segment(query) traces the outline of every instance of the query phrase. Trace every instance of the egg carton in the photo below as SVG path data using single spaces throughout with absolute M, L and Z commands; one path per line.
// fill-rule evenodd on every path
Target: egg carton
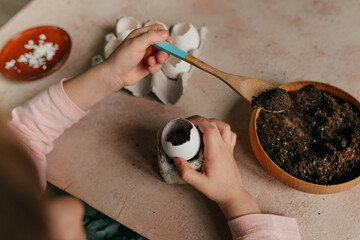
M 148 75 L 135 85 L 123 87 L 136 97 L 144 97 L 153 92 L 161 102 L 165 104 L 175 104 L 185 92 L 187 87 L 187 83 L 193 72 L 194 68 L 193 66 L 172 56 L 163 64 L 162 70 Z M 191 23 L 177 23 L 171 27 L 171 31 L 170 35 L 174 45 L 182 49 L 192 55 L 196 57 L 199 55 L 208 31 L 207 27 L 204 25 L 197 30 Z M 123 16 L 117 20 L 115 33 L 108 33 L 105 37 L 104 57 L 100 55 L 94 56 L 92 60 L 92 64 L 93 66 L 107 59 L 111 54 L 121 43 L 131 31 L 142 26 L 146 26 L 154 24 L 162 24 L 166 30 L 169 30 L 167 26 L 159 21 L 147 20 L 142 24 L 133 17 Z
M 167 156 L 167 155 L 163 149 L 161 143 L 161 138 L 162 130 L 157 132 L 157 153 L 158 167 L 161 175 L 167 184 L 186 184 L 179 176 L 178 172 L 173 159 Z M 196 156 L 189 160 L 188 161 L 190 167 L 197 171 L 201 171 L 204 161 L 204 149 L 202 144 L 199 150 L 199 151 L 196 155 Z

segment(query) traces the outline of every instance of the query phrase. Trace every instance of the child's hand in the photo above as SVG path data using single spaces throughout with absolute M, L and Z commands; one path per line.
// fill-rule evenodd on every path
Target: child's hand
M 223 212 L 227 220 L 243 215 L 251 213 L 261 213 L 255 201 L 250 194 L 247 193 L 243 186 L 239 172 L 233 156 L 233 152 L 237 137 L 235 133 L 231 131 L 230 126 L 227 124 L 218 120 L 208 119 L 199 116 L 195 116 L 189 118 L 199 129 L 203 133 L 204 151 L 205 161 L 201 173 L 198 172 L 191 168 L 186 160 L 179 158 L 174 159 L 176 166 L 182 179 L 192 185 L 210 199 L 216 202 Z
M 135 84 L 150 73 L 156 72 L 160 70 L 163 62 L 167 60 L 168 54 L 158 50 L 151 45 L 160 43 L 166 40 L 171 41 L 168 32 L 164 30 L 162 25 L 152 25 L 147 27 L 137 29 L 132 32 L 128 36 L 108 59 L 103 63 L 99 64 L 80 75 L 68 81 L 64 82 L 63 86 L 66 93 L 71 100 L 82 110 L 86 111 L 113 93 L 121 89 L 122 87 Z
M 128 36 L 114 52 L 107 61 L 108 67 L 111 74 L 110 76 L 111 80 L 114 84 L 114 90 L 118 90 L 124 86 L 133 85 L 150 73 L 156 72 L 160 70 L 163 62 L 167 60 L 169 56 L 167 53 L 159 50 L 152 46 L 154 44 L 160 43 L 166 40 L 171 41 L 168 33 L 160 23 L 153 25 L 137 29 L 131 32 Z

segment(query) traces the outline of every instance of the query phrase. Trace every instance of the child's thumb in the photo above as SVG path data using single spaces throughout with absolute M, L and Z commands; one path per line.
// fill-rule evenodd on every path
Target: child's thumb
M 151 45 L 160 43 L 168 39 L 169 35 L 168 31 L 161 29 L 157 30 L 150 30 L 147 32 L 142 34 L 133 40 L 137 42 L 137 43 L 140 48 L 144 48 L 145 49 Z
M 198 172 L 190 167 L 189 163 L 184 159 L 179 157 L 175 157 L 177 158 L 174 158 L 174 161 L 179 174 L 180 178 L 186 182 L 192 185 L 196 188 L 198 188 L 201 186 L 201 182 L 203 181 L 201 173 Z

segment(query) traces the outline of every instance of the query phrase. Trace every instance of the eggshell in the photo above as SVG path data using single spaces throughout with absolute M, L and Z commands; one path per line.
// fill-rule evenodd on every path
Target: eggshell
M 187 52 L 191 50 L 196 49 L 199 47 L 200 43 L 200 38 L 199 33 L 195 27 L 192 24 L 188 23 L 179 23 L 174 25 L 171 31 L 171 38 L 173 42 L 174 45 L 183 50 Z
M 159 21 L 147 19 L 146 21 L 145 19 L 144 27 L 149 26 L 155 24 L 160 24 L 165 28 L 163 29 L 168 30 L 167 26 L 163 23 Z
M 164 151 L 170 158 L 179 157 L 181 157 L 185 159 L 185 160 L 189 160 L 193 158 L 198 152 L 200 148 L 201 141 L 199 132 L 195 125 L 190 121 L 186 119 L 179 118 L 171 121 L 165 126 L 162 132 L 161 137 L 161 144 Z M 179 127 L 179 125 L 184 121 L 189 122 L 193 126 L 191 130 L 190 131 L 190 140 L 180 145 L 174 146 L 172 143 L 165 140 L 170 131 Z
M 128 35 L 133 31 L 131 30 L 125 30 L 123 31 L 117 35 L 118 40 L 122 42 L 123 41 L 125 40 Z
M 142 26 L 141 25 L 136 19 L 132 17 L 123 16 L 119 18 L 116 25 L 116 35 L 119 40 L 122 41 L 126 38 L 131 31 Z
M 162 69 L 165 75 L 170 78 L 173 79 L 177 79 L 181 73 L 186 72 L 187 72 L 190 70 L 191 66 L 190 64 L 177 58 L 173 56 L 170 56 L 167 61 L 163 63 Z

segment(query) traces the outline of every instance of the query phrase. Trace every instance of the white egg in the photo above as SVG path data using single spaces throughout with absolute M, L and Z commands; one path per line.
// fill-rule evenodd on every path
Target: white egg
M 121 41 L 117 39 L 115 35 L 112 33 L 105 35 L 105 41 L 106 41 L 104 49 L 104 56 L 106 60 L 111 54 L 121 43 Z
M 142 26 L 141 25 L 136 19 L 132 17 L 123 16 L 119 18 L 116 24 L 116 35 L 119 40 L 122 41 L 126 38 L 131 31 Z
M 189 160 L 193 158 L 198 152 L 200 148 L 201 143 L 200 136 L 199 132 L 195 125 L 190 121 L 186 119 L 179 118 L 171 121 L 165 126 L 162 132 L 161 137 L 161 143 L 162 147 L 165 152 L 170 158 L 181 157 L 185 159 L 185 160 Z M 178 130 L 182 130 L 187 127 L 190 127 L 191 124 L 190 137 L 188 141 L 181 143 L 182 139 L 181 138 L 180 144 L 176 143 L 173 144 L 169 138 L 174 131 Z M 183 131 L 182 135 L 185 133 Z
M 171 31 L 171 38 L 173 42 L 174 45 L 183 50 L 187 52 L 191 50 L 196 49 L 199 47 L 200 43 L 200 38 L 199 33 L 195 27 L 192 24 L 188 23 L 179 23 L 174 25 Z
M 144 27 L 149 26 L 155 24 L 160 24 L 165 28 L 163 29 L 168 30 L 167 26 L 163 23 L 159 21 L 147 19 L 146 21 L 145 19 Z
M 177 79 L 181 73 L 186 72 L 187 72 L 190 70 L 191 66 L 190 64 L 177 58 L 173 56 L 170 56 L 167 61 L 163 63 L 162 69 L 165 75 L 170 78 L 173 79 Z

